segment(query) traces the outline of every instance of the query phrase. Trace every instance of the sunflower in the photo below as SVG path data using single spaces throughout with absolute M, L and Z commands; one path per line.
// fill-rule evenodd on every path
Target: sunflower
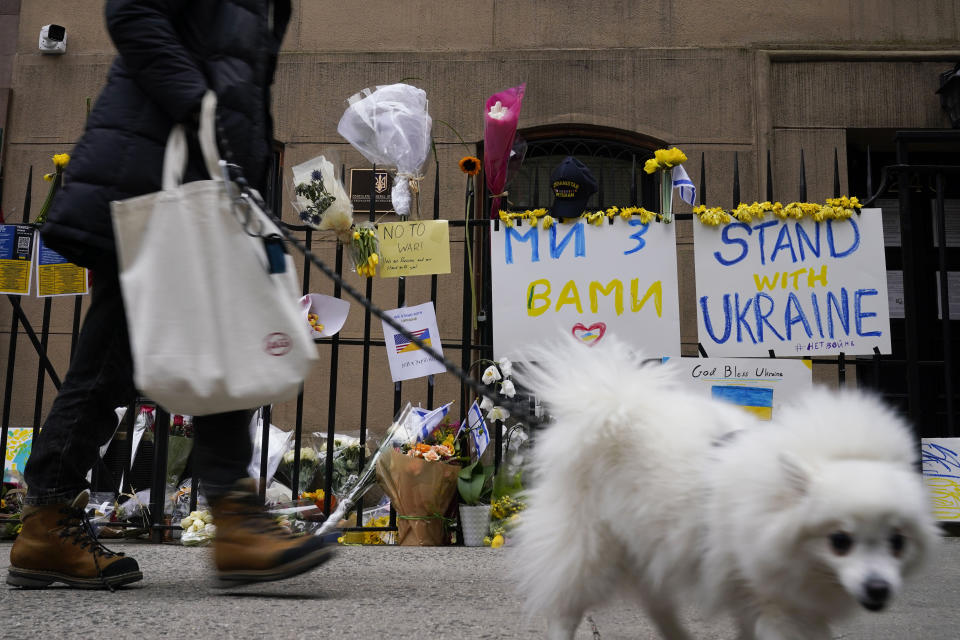
M 481 164 L 478 158 L 471 156 L 465 156 L 458 162 L 460 170 L 470 176 L 475 176 L 480 172 Z

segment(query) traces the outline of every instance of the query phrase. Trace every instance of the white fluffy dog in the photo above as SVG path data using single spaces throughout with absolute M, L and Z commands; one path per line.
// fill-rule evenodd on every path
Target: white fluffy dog
M 528 354 L 538 363 L 523 374 L 556 421 L 535 437 L 532 487 L 516 533 L 515 574 L 530 611 L 547 617 L 550 640 L 571 639 L 586 610 L 627 589 L 632 589 L 665 639 L 689 639 L 677 615 L 677 604 L 694 600 L 711 611 L 731 614 L 743 639 L 774 640 L 829 639 L 829 623 L 862 606 L 873 612 L 884 608 L 901 587 L 902 577 L 916 568 L 938 535 L 922 480 L 914 468 L 918 451 L 908 426 L 875 398 L 858 393 L 820 390 L 806 395 L 788 409 L 778 409 L 772 422 L 760 422 L 737 407 L 709 400 L 684 388 L 670 365 L 645 364 L 610 337 L 590 349 L 572 340 Z

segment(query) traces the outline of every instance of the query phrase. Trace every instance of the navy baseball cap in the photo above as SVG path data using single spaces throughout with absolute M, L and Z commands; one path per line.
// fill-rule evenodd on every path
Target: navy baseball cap
M 554 194 L 554 198 L 550 213 L 554 218 L 568 218 L 579 217 L 585 209 L 588 200 L 597 190 L 597 182 L 590 170 L 580 161 L 569 155 L 561 163 L 551 174 L 551 186 Z

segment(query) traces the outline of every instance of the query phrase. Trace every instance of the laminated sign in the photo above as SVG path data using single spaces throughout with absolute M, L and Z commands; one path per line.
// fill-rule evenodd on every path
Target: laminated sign
M 21 224 L 19 225 L 0 225 L 0 293 L 19 295 L 28 295 L 30 290 L 33 261 L 35 229 L 32 225 Z
M 767 356 L 772 350 L 775 356 L 870 355 L 876 347 L 883 355 L 891 352 L 889 313 L 881 214 L 880 209 L 865 209 L 848 219 L 831 219 L 823 221 L 769 218 L 747 222 L 734 222 L 716 227 L 694 222 L 694 241 L 699 342 L 709 356 Z
M 552 341 L 567 333 L 590 345 L 597 344 L 611 334 L 650 357 L 680 355 L 680 340 L 675 225 L 615 218 L 612 224 L 591 225 L 580 219 L 572 224 L 557 223 L 546 229 L 526 225 L 513 227 L 502 224 L 491 230 L 491 256 L 494 354 L 496 358 L 505 357 L 522 361 L 524 346 Z

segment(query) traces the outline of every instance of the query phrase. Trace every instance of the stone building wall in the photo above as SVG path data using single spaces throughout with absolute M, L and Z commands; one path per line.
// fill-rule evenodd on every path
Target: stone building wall
M 441 175 L 441 217 L 462 218 L 463 182 L 455 163 L 465 153 L 454 132 L 439 123 L 449 122 L 469 144 L 482 140 L 482 104 L 490 93 L 524 82 L 528 83 L 520 128 L 572 124 L 597 125 L 658 138 L 707 162 L 710 205 L 732 206 L 732 156 L 738 154 L 742 200 L 764 199 L 766 155 L 771 152 L 776 198 L 795 200 L 800 148 L 804 149 L 810 201 L 832 196 L 834 149 L 846 168 L 847 135 L 851 129 L 939 128 L 949 126 L 935 95 L 938 74 L 960 59 L 960 0 L 897 1 L 813 0 L 803 3 L 775 3 L 764 0 L 604 0 L 443 2 L 366 0 L 361 8 L 331 0 L 297 0 L 278 69 L 274 97 L 276 137 L 284 143 L 287 168 L 323 152 L 352 167 L 366 164 L 338 135 L 335 128 L 348 96 L 365 87 L 408 79 L 428 93 Z M 19 30 L 12 64 L 3 206 L 6 211 L 21 206 L 29 165 L 34 165 L 34 200 L 46 190 L 40 179 L 53 153 L 68 151 L 83 129 L 86 100 L 97 96 L 113 54 L 103 23 L 102 1 L 31 0 L 19 6 Z M 678 228 L 684 352 L 696 353 L 691 234 L 688 222 Z M 338 429 L 350 432 L 358 422 L 359 350 L 340 353 Z M 372 349 L 371 426 L 390 419 L 393 394 L 382 349 Z M 32 416 L 36 358 L 24 339 L 17 353 L 17 399 L 13 412 L 22 423 Z M 441 277 L 441 332 L 458 341 L 462 290 L 460 274 Z M 306 429 L 325 430 L 328 376 L 322 364 L 307 384 Z M 55 363 L 65 369 L 73 307 L 69 301 L 55 300 L 50 348 Z M 65 56 L 43 56 L 36 51 L 39 27 L 52 22 L 67 26 L 69 50 Z M 377 301 L 384 308 L 396 306 L 395 281 L 376 281 Z M 412 277 L 407 286 L 407 303 L 427 301 L 429 283 Z M 356 304 L 343 336 L 362 336 L 363 316 Z M 457 399 L 455 382 L 441 375 L 436 399 Z M 10 308 L 0 308 L 0 349 L 6 350 Z M 293 424 L 293 403 L 276 409 L 276 424 Z M 434 166 L 428 161 L 423 200 L 432 204 Z M 38 326 L 42 303 L 27 298 L 24 305 Z M 3 108 L 4 39 L 0 36 L 0 115 Z M 423 383 L 404 385 L 411 400 L 423 399 Z M 314 271 L 312 291 L 329 292 L 333 288 Z M 462 264 L 463 242 L 453 237 L 453 265 Z M 332 257 L 332 242 L 315 243 L 321 256 Z M 20 4 L 0 1 L 0 35 L 4 34 L 3 8 Z M 842 191 L 848 190 L 846 170 L 841 170 Z

